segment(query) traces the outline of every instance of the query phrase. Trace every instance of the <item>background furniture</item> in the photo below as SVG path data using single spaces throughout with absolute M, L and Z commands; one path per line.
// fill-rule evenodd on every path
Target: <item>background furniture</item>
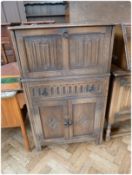
M 113 63 L 122 69 L 126 71 L 131 71 L 131 25 L 129 24 L 125 24 L 121 25 L 117 25 L 115 28 L 115 37 L 114 41 L 113 56 L 113 60 L 112 58 Z
M 53 20 L 51 21 L 28 21 L 30 22 L 24 21 L 16 23 L 6 23 L 1 25 L 1 63 L 2 65 L 7 64 L 13 62 L 17 61 L 16 60 L 16 57 L 14 51 L 14 50 L 11 39 L 10 33 L 8 29 L 8 27 L 13 26 L 18 26 L 23 24 L 26 25 L 41 24 L 53 24 L 56 22 Z
M 104 124 L 109 78 L 109 74 L 111 63 L 111 58 L 113 42 L 113 26 L 109 25 L 100 26 L 100 25 L 65 25 L 59 25 L 56 24 L 52 25 L 46 25 L 22 26 L 10 28 L 13 42 L 14 44 L 18 62 L 20 67 L 23 86 L 25 91 L 28 108 L 35 144 L 37 149 L 40 150 L 42 146 L 51 143 L 68 143 L 86 141 L 95 141 L 98 143 L 102 143 L 102 137 Z
M 1 66 L 1 89 L 3 92 L 7 91 L 5 92 L 10 91 L 20 91 L 22 90 L 22 86 L 20 82 L 20 74 L 17 63 L 15 62 L 14 62 Z
M 26 149 L 29 150 L 29 143 L 27 134 L 26 129 L 24 123 L 24 119 L 25 115 L 22 110 L 24 108 L 25 104 L 25 99 L 24 94 L 22 91 L 22 87 L 20 83 L 20 74 L 17 65 L 17 63 L 10 63 L 1 67 L 1 76 L 2 74 L 1 81 L 1 91 L 2 89 L 1 98 L 1 126 L 2 128 L 19 127 L 21 128 L 23 139 L 24 137 L 24 144 Z
M 109 92 L 111 97 L 110 96 L 110 101 L 108 107 L 108 114 L 106 114 L 108 118 L 106 140 L 108 140 L 112 137 L 121 136 L 125 134 L 129 134 L 131 132 L 129 126 L 127 130 L 120 132 L 117 131 L 121 128 L 120 123 L 121 121 L 122 123 L 124 122 L 131 119 L 131 85 L 130 72 L 123 71 L 123 70 L 116 66 L 113 66 L 112 72 L 111 85 Z M 116 130 L 116 132 L 112 132 L 112 128 L 114 130 Z M 118 126 L 114 125 L 117 124 Z
M 53 20 L 57 22 L 55 23 L 65 23 L 65 14 L 67 3 L 66 1 L 58 1 L 60 2 L 54 1 L 25 1 L 24 4 L 26 15 L 27 20 L 30 21 L 49 20 Z
M 65 14 L 67 3 L 68 2 L 61 1 L 57 2 L 59 1 L 11 1 L 13 2 L 7 1 L 2 1 L 1 6 L 1 17 L 2 15 L 1 21 L 2 25 L 4 23 L 22 23 L 23 21 L 27 22 L 25 21 L 56 21 L 56 23 L 65 23 Z
M 2 92 L 1 107 L 1 126 L 2 128 L 19 127 L 21 128 L 22 135 L 24 140 L 24 143 L 26 150 L 29 150 L 29 143 L 27 134 L 26 129 L 24 123 L 24 121 L 22 111 L 21 111 L 25 104 L 24 95 L 23 93 L 17 93 L 16 91 L 13 91 L 9 92 Z
M 8 27 L 12 24 L 8 23 L 4 23 L 6 24 L 2 24 L 1 27 L 1 63 L 2 65 L 5 64 L 16 61 L 16 59 L 13 46 L 12 43 L 9 30 L 8 31 Z M 20 23 L 15 24 L 17 25 Z
M 111 136 L 112 137 L 119 136 L 130 133 L 130 128 L 129 126 L 128 131 L 121 132 L 117 132 L 117 134 L 113 134 L 112 129 L 114 127 L 115 123 L 118 123 L 122 121 L 124 122 L 131 119 L 131 71 L 130 73 L 131 67 L 131 52 L 130 54 L 131 46 L 131 25 L 125 24 L 124 25 L 116 27 L 116 35 L 114 44 L 113 55 L 113 61 L 118 67 L 114 65 L 113 66 L 111 72 L 112 72 L 111 85 L 109 89 L 110 99 L 108 103 L 107 122 L 107 127 L 106 140 L 109 140 Z

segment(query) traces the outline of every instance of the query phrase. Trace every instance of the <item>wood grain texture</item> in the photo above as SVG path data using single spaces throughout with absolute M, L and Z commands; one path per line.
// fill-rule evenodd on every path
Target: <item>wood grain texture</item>
M 23 115 L 22 114 L 21 107 L 23 107 L 24 104 L 25 106 L 25 102 L 23 98 L 23 94 L 21 92 L 21 94 L 13 96 L 13 97 L 6 98 L 2 98 L 1 103 L 1 111 L 2 109 L 1 118 L 1 127 L 3 128 L 7 128 L 20 127 L 21 129 L 22 134 L 24 141 L 24 145 L 27 151 L 28 150 L 29 152 L 29 142 L 25 126 L 24 121 Z M 20 99 L 21 98 L 23 99 Z M 23 105 L 22 104 L 23 102 Z
M 111 130 L 113 125 L 116 123 L 121 121 L 130 120 L 131 112 L 131 79 L 131 75 L 125 75 L 121 74 L 120 76 L 119 72 L 117 77 L 116 75 L 116 71 L 117 69 L 117 73 L 118 72 L 118 68 L 117 66 L 113 73 L 113 76 L 111 80 L 111 81 L 110 100 L 108 105 L 107 124 L 107 130 L 106 139 L 108 140 L 112 134 Z
M 89 142 L 94 141 L 98 144 L 102 142 L 103 129 L 107 96 L 108 90 L 110 65 L 113 42 L 114 26 L 112 25 L 73 25 L 69 24 L 59 25 L 61 24 L 56 25 L 21 26 L 12 28 L 12 36 L 21 71 L 22 81 L 27 98 L 27 104 L 32 128 L 34 133 L 34 138 L 36 147 L 39 151 L 43 145 L 47 145 L 51 143 L 66 143 L 81 142 L 85 141 Z
M 31 152 L 26 152 L 22 145 L 22 137 L 19 129 L 2 129 L 2 164 L 1 168 L 3 174 L 16 173 L 20 173 L 35 174 L 33 173 L 42 174 L 49 174 L 53 173 L 60 174 L 58 173 L 65 174 L 63 173 L 71 174 L 69 173 L 75 174 L 73 173 L 81 174 L 79 173 L 86 174 L 126 174 L 130 174 L 131 171 L 130 166 L 130 146 L 131 142 L 130 140 L 130 136 L 125 136 L 112 139 L 108 142 L 104 142 L 103 144 L 98 146 L 93 143 L 90 144 L 86 143 L 80 143 L 68 144 L 58 145 L 56 144 L 47 146 L 40 152 L 36 152 L 33 142 L 32 134 L 30 129 L 27 124 L 28 133 L 32 149 Z
M 28 26 L 23 27 L 21 31 L 14 27 L 16 39 L 14 43 L 17 43 L 17 48 L 15 45 L 16 51 L 20 53 L 18 59 L 20 63 L 22 71 L 22 77 L 27 78 L 25 77 L 35 78 L 57 76 L 63 76 L 85 74 L 98 74 L 108 73 L 110 69 L 110 65 L 109 63 L 111 59 L 110 54 L 111 54 L 113 26 L 84 26 L 80 26 L 72 27 L 72 25 L 66 25 L 66 23 L 63 27 L 60 25 L 54 25 L 47 27 L 38 26 L 37 31 L 33 26 L 30 31 Z
M 131 29 L 131 25 L 129 24 L 125 24 L 121 26 L 116 26 L 115 31 L 114 45 L 113 50 L 113 63 L 115 64 L 124 70 L 129 71 L 131 70 L 131 31 L 130 33 Z

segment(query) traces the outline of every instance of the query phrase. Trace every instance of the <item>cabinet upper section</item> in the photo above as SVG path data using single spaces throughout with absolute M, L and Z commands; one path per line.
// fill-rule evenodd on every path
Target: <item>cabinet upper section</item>
M 27 27 L 25 26 L 11 28 L 12 30 L 12 37 L 14 44 L 18 61 L 20 66 L 21 72 L 22 77 L 30 77 L 34 78 L 41 77 L 58 76 L 62 76 L 88 74 L 99 74 L 108 73 L 110 69 L 111 57 L 112 48 L 113 44 L 113 26 L 108 25 L 104 26 L 99 25 L 97 26 L 93 25 L 87 26 L 88 25 L 83 26 L 67 25 L 62 25 L 34 26 Z

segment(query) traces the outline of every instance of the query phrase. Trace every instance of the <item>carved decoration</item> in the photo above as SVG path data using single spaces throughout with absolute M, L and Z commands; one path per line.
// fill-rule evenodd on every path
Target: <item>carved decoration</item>
M 93 83 L 95 84 L 88 82 L 84 83 L 64 83 L 54 84 L 54 82 L 51 86 L 51 84 L 45 85 L 43 85 L 39 87 L 32 87 L 32 91 L 31 89 L 32 95 L 33 97 L 37 97 L 41 96 L 46 97 L 55 97 L 68 96 L 83 95 L 91 93 L 94 94 L 101 94 L 103 90 L 102 88 L 103 86 L 101 83 L 97 82 Z
M 52 129 L 57 129 L 55 128 L 59 127 L 59 121 L 57 120 L 58 119 L 53 116 L 51 117 L 52 116 L 48 117 L 47 121 L 47 125 Z
M 89 120 L 89 117 L 86 115 L 80 115 L 79 118 L 80 119 L 73 123 L 76 124 L 87 125 Z
M 60 36 L 58 35 L 54 36 L 56 35 L 50 36 L 50 35 L 48 36 L 34 36 L 26 37 L 24 41 L 25 41 L 26 50 L 27 56 L 28 64 L 30 71 L 50 70 L 62 69 L 62 41 Z
M 98 64 L 101 59 L 102 61 L 103 54 L 102 56 L 103 46 L 104 34 L 89 34 L 85 34 L 81 35 L 71 35 L 70 40 L 70 59 L 70 64 L 71 68 L 75 68 L 86 67 L 93 65 L 97 65 Z

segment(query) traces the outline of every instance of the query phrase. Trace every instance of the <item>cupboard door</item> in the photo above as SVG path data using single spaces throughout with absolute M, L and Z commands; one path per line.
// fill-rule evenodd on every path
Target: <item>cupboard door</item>
M 71 124 L 69 130 L 70 134 L 70 138 L 82 137 L 87 136 L 95 137 L 98 135 L 99 135 L 101 127 L 101 121 L 102 123 L 104 119 L 104 115 L 103 112 L 104 107 L 102 103 L 101 98 L 90 98 L 86 99 L 81 99 L 73 100 L 69 101 L 69 112 L 70 122 Z
M 100 27 L 96 26 L 98 27 L 93 27 L 85 28 L 85 27 L 80 30 L 78 29 L 80 28 L 74 28 L 71 30 L 69 30 L 69 60 L 70 69 L 75 72 L 76 71 L 81 74 L 83 72 L 92 74 L 108 72 L 110 68 L 110 64 L 111 45 L 111 41 L 112 27 L 108 26 L 109 27 L 104 26 Z
M 40 118 L 42 128 L 42 132 L 44 140 L 47 141 L 49 140 L 50 141 L 58 139 L 63 140 L 68 138 L 68 129 L 65 125 L 65 121 L 67 118 L 68 117 L 67 112 L 67 105 L 66 101 L 40 101 L 42 102 L 38 102 L 38 106 L 33 108 L 35 109 L 33 110 L 37 110 Z
M 54 26 L 47 28 L 42 27 L 36 29 L 31 27 L 31 29 L 25 27 L 20 30 L 15 30 L 15 42 L 18 52 L 19 64 L 22 70 L 21 72 L 23 77 L 39 78 L 42 77 L 63 76 L 76 75 L 105 73 L 109 72 L 110 68 L 112 45 L 112 36 L 113 26 L 72 26 L 64 25 L 63 27 L 58 25 L 59 26 Z
M 49 75 L 48 72 L 49 72 L 54 75 L 54 71 L 59 71 L 63 69 L 63 49 L 64 51 L 63 44 L 63 36 L 62 38 L 63 28 L 62 30 L 58 28 L 59 29 L 44 29 L 30 30 L 16 31 L 16 43 L 18 48 L 18 52 L 20 57 L 20 65 L 22 69 L 22 74 L 23 76 L 36 77 L 44 75 Z

